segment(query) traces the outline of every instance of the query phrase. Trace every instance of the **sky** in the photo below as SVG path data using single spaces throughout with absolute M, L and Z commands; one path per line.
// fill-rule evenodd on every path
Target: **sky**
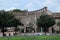
M 60 12 L 60 0 L 0 0 L 0 10 L 7 10 L 5 11 L 9 10 L 18 9 L 31 11 L 38 10 L 46 6 L 47 8 L 48 6 L 48 10 L 55 12 Z

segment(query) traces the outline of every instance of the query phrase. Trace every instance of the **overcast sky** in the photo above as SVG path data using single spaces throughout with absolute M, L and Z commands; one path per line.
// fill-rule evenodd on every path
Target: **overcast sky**
M 6 10 L 19 9 L 23 10 L 26 9 L 30 11 L 35 10 L 41 9 L 42 8 L 46 6 L 48 7 L 48 9 L 54 12 L 60 12 L 60 0 L 0 0 L 0 10 L 4 10 L 2 9 Z

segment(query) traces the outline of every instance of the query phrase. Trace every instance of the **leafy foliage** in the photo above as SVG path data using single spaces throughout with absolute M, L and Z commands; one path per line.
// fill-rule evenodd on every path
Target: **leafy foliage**
M 55 21 L 53 17 L 49 15 L 43 14 L 37 19 L 37 25 L 38 27 L 42 27 L 44 30 L 44 32 L 46 32 L 48 28 L 54 25 L 55 23 Z
M 17 9 L 15 9 L 11 11 L 15 12 L 22 12 L 24 11 Z
M 1 12 L 0 10 L 0 27 L 3 33 L 4 33 L 4 28 L 7 27 L 13 27 L 17 28 L 18 25 L 24 26 L 22 25 L 24 24 L 20 23 L 22 22 L 17 19 L 13 17 L 15 16 L 11 14 L 13 13 L 7 12 L 6 13 L 3 9 Z

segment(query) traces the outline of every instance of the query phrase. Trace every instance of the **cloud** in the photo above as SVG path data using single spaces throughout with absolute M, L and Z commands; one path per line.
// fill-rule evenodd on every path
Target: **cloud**
M 33 7 L 33 3 L 29 3 L 25 5 L 25 8 L 32 8 Z
M 3 9 L 8 10 L 16 8 L 19 9 L 27 9 L 32 11 L 33 10 L 37 10 L 42 8 L 43 7 L 47 6 L 49 10 L 56 11 L 60 11 L 60 0 L 0 0 L 0 9 Z
M 46 6 L 53 11 L 60 11 L 60 2 L 59 4 L 60 0 L 46 0 L 43 4 L 43 6 Z
M 30 11 L 40 9 L 40 6 L 42 2 L 40 1 L 42 0 L 32 0 L 34 1 L 30 1 L 24 5 L 24 9 L 28 9 Z
M 0 10 L 4 10 L 2 9 L 7 10 L 14 9 L 20 7 L 21 3 L 20 5 L 18 0 L 0 0 Z
M 55 7 L 55 12 L 60 12 L 60 6 L 56 8 Z
M 12 7 L 4 9 L 7 11 L 15 9 L 18 9 L 15 7 Z
M 59 2 L 56 0 L 46 0 L 43 4 L 43 5 L 48 6 L 58 6 L 60 4 L 56 2 Z

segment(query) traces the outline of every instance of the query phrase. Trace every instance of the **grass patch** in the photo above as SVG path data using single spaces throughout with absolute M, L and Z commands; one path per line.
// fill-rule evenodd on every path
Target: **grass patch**
M 60 36 L 15 36 L 13 37 L 0 37 L 0 40 L 60 40 Z

